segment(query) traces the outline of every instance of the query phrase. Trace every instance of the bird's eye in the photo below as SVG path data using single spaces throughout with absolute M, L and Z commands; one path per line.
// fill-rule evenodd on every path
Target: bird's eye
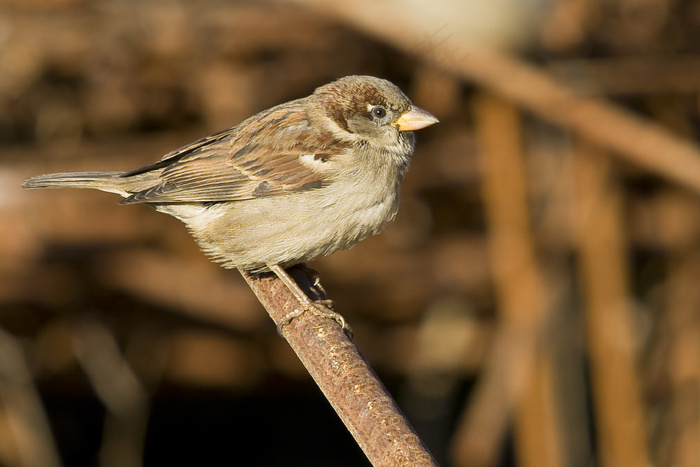
M 387 113 L 385 108 L 380 106 L 376 106 L 371 111 L 373 116 L 380 119 L 386 116 L 386 112 Z

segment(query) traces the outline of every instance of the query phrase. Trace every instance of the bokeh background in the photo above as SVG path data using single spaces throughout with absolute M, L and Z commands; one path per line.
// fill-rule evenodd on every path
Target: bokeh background
M 207 134 L 231 126 L 262 109 L 310 93 L 317 86 L 347 74 L 371 74 L 392 80 L 442 122 L 417 134 L 418 146 L 404 187 L 398 220 L 384 232 L 349 250 L 313 262 L 328 293 L 355 330 L 355 340 L 437 459 L 443 466 L 700 466 L 700 151 L 698 147 L 700 94 L 700 3 L 690 0 L 614 0 L 330 1 L 0 0 L 0 466 L 276 465 L 297 466 L 368 465 L 364 457 L 236 271 L 225 271 L 203 257 L 180 222 L 142 206 L 117 206 L 118 197 L 89 190 L 22 191 L 24 178 L 46 172 L 132 169 L 154 162 L 167 152 Z

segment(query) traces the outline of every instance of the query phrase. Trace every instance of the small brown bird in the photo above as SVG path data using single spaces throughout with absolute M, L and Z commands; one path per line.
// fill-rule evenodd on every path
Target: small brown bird
M 310 300 L 286 273 L 283 268 L 349 247 L 370 235 L 378 233 L 394 218 L 398 207 L 400 185 L 408 167 L 415 143 L 411 132 L 439 122 L 433 115 L 417 107 L 392 82 L 369 76 L 349 76 L 320 87 L 310 96 L 282 104 L 254 115 L 233 128 L 211 135 L 167 154 L 156 164 L 128 172 L 86 172 L 49 174 L 30 178 L 22 185 L 27 188 L 89 188 L 116 193 L 124 197 L 122 204 L 145 203 L 184 222 L 204 252 L 225 267 L 257 272 L 270 270 L 277 274 L 304 305 L 311 306 Z

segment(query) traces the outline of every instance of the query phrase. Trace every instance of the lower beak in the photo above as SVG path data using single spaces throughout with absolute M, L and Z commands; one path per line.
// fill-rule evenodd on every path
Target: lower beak
M 412 106 L 409 110 L 405 112 L 396 120 L 395 124 L 400 131 L 412 131 L 421 129 L 439 122 L 438 119 L 428 112 L 416 106 Z

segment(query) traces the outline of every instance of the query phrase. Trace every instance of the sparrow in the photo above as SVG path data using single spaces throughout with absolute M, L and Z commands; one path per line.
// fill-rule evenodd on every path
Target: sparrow
M 30 178 L 23 183 L 24 188 L 90 188 L 122 195 L 121 204 L 147 204 L 184 222 L 201 249 L 222 266 L 252 273 L 271 271 L 279 276 L 306 308 L 314 308 L 284 268 L 344 249 L 380 231 L 394 219 L 398 209 L 400 188 L 415 146 L 413 131 L 439 122 L 431 113 L 415 106 L 397 86 L 386 80 L 370 76 L 348 76 L 317 88 L 311 95 L 264 110 L 231 128 L 203 138 L 169 153 L 152 165 L 126 172 L 85 172 L 48 174 Z

